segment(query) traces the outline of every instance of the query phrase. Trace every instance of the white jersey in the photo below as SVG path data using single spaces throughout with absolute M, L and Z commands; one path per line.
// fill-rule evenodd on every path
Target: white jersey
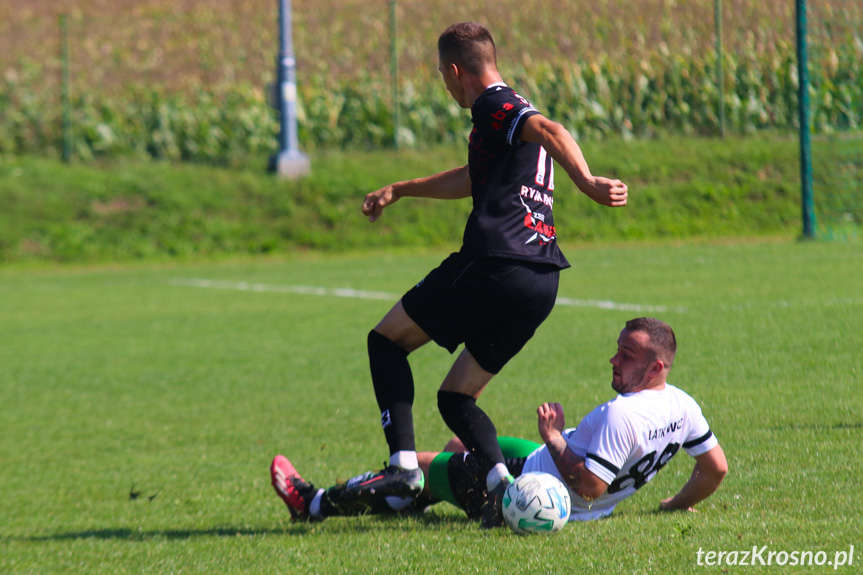
M 618 395 L 615 399 L 597 407 L 582 420 L 577 427 L 565 430 L 563 435 L 570 449 L 577 455 L 584 458 L 586 468 L 608 484 L 607 492 L 590 502 L 571 491 L 572 506 L 570 520 L 593 520 L 610 515 L 618 503 L 633 494 L 651 479 L 682 447 L 693 458 L 706 452 L 719 444 L 695 400 L 677 387 L 667 384 L 665 388 Z M 562 478 L 547 448 L 544 444 L 527 458 L 523 472 L 536 471 L 546 472 Z

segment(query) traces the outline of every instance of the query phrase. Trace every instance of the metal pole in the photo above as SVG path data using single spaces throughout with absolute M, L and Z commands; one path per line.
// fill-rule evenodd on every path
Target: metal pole
M 798 101 L 801 174 L 801 197 L 803 228 L 803 237 L 809 239 L 815 237 L 815 217 L 812 184 L 812 174 L 809 119 L 809 83 L 807 57 L 807 31 L 806 0 L 796 0 L 796 25 L 797 39 L 796 46 L 798 65 Z
M 715 0 L 715 27 L 717 62 L 716 60 L 718 87 L 719 95 L 718 108 L 720 136 L 724 138 L 726 129 L 725 122 L 724 89 L 723 55 L 722 28 L 722 0 Z
M 299 151 L 296 110 L 297 106 L 296 65 L 293 49 L 292 36 L 292 15 L 291 0 L 279 0 L 280 48 L 277 65 L 278 75 L 278 104 L 280 112 L 280 133 L 279 138 L 280 152 L 271 158 L 271 170 L 283 176 L 296 177 L 308 174 L 310 170 L 309 159 Z
M 391 28 L 390 32 L 391 44 L 391 67 L 392 89 L 393 111 L 393 143 L 396 150 L 399 148 L 400 112 L 398 82 L 398 62 L 397 39 L 397 29 L 396 0 L 390 0 L 390 20 Z
M 71 104 L 70 99 L 71 87 L 70 89 L 71 79 L 69 49 L 68 24 L 68 19 L 66 13 L 59 16 L 59 22 L 61 37 L 61 107 L 62 123 L 61 127 L 62 141 L 62 161 L 66 163 L 70 162 L 72 153 L 71 132 Z

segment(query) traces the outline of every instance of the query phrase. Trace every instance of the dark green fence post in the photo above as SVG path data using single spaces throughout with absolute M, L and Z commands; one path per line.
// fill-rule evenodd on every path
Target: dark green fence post
M 718 106 L 719 126 L 721 138 L 725 136 L 725 115 L 724 92 L 723 52 L 722 11 L 721 0 L 715 0 L 715 25 L 716 47 L 716 64 L 717 84 L 719 93 Z
M 801 176 L 801 200 L 804 238 L 815 238 L 815 219 L 812 184 L 812 175 L 809 116 L 810 103 L 809 98 L 809 82 L 807 56 L 807 25 L 806 0 L 796 0 L 796 31 L 797 37 L 796 46 L 798 70 L 798 100 Z
M 70 89 L 71 79 L 69 48 L 68 25 L 68 16 L 64 14 L 59 16 L 59 22 L 61 38 L 61 110 L 62 124 L 61 128 L 62 140 L 62 160 L 67 163 L 71 160 L 72 147 L 71 140 L 71 112 Z
M 390 31 L 392 95 L 393 105 L 393 142 L 395 149 L 399 149 L 400 113 L 398 79 L 398 71 L 397 28 L 396 0 L 390 0 Z

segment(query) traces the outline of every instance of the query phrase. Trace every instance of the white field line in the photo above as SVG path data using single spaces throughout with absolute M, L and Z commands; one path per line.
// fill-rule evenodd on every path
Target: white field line
M 638 312 L 643 312 L 662 313 L 671 311 L 679 313 L 686 313 L 686 308 L 680 307 L 656 306 L 615 302 L 606 300 L 588 300 L 574 299 L 563 297 L 558 297 L 555 305 L 562 306 L 584 307 L 593 308 L 615 310 Z
M 201 279 L 179 279 L 171 281 L 172 284 L 204 288 L 223 289 L 241 291 L 288 293 L 323 296 L 380 300 L 393 300 L 396 296 L 388 293 L 340 288 L 333 289 L 320 287 L 302 286 L 286 286 L 267 284 L 243 282 L 236 282 Z
M 285 293 L 376 300 L 396 301 L 400 295 L 383 292 L 359 290 L 348 288 L 331 288 L 304 286 L 294 286 L 201 279 L 178 279 L 170 281 L 172 284 L 203 288 L 222 289 L 240 291 Z M 614 310 L 661 313 L 670 311 L 684 313 L 687 309 L 679 307 L 671 308 L 664 306 L 655 306 L 624 303 L 602 300 L 586 300 L 558 297 L 556 305 Z

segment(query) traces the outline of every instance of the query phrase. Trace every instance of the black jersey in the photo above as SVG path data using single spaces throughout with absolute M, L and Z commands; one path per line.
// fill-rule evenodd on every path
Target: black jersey
M 469 169 L 472 187 L 473 208 L 465 228 L 462 251 L 466 253 L 552 264 L 565 269 L 569 264 L 557 245 L 556 232 L 552 215 L 554 182 L 553 160 L 539 144 L 520 141 L 519 136 L 527 117 L 539 113 L 527 101 L 510 88 L 502 84 L 496 84 L 487 88 L 472 105 L 472 121 L 474 125 L 469 141 Z

